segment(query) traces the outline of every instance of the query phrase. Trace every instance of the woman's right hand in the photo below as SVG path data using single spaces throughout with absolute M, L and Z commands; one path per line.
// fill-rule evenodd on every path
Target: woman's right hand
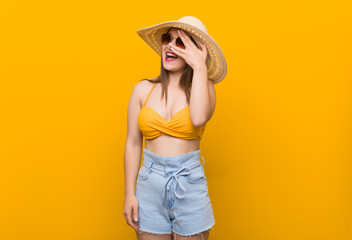
M 123 213 L 127 224 L 134 228 L 136 230 L 138 230 L 139 227 L 136 222 L 138 221 L 138 200 L 134 194 L 130 194 L 132 195 L 125 195 L 124 206 L 124 208 Z

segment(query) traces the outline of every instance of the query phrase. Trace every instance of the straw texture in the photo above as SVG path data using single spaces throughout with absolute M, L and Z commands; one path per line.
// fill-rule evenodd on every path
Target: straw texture
M 159 55 L 161 56 L 162 43 L 161 42 L 161 35 L 167 31 L 171 27 L 178 28 L 182 29 L 190 34 L 197 42 L 201 42 L 206 45 L 208 51 L 208 55 L 206 60 L 206 64 L 208 69 L 208 77 L 214 84 L 219 82 L 223 80 L 226 75 L 227 71 L 227 64 L 223 53 L 221 49 L 214 39 L 209 35 L 207 29 L 203 23 L 198 19 L 194 17 L 190 16 L 186 16 L 174 21 L 169 21 L 165 22 L 149 27 L 137 30 L 137 34 Z

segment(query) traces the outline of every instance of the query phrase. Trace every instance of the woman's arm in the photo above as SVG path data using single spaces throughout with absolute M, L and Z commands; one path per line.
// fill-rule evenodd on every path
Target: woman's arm
M 178 33 L 186 47 L 186 50 L 176 46 L 174 46 L 170 42 L 171 49 L 178 55 L 182 57 L 193 70 L 193 75 L 191 92 L 190 105 L 190 115 L 192 123 L 195 127 L 200 127 L 206 124 L 210 119 L 214 112 L 216 99 L 214 85 L 212 81 L 208 79 L 207 67 L 206 63 L 206 59 L 208 52 L 206 45 L 202 42 L 198 42 L 200 48 L 197 47 L 191 40 L 187 34 L 186 35 L 181 29 Z
M 139 129 L 138 124 L 138 117 L 141 107 L 140 101 L 141 91 L 143 83 L 139 81 L 134 88 L 130 98 L 128 106 L 127 121 L 127 135 L 124 156 L 125 189 L 124 192 L 125 196 L 124 211 L 125 218 L 127 223 L 134 228 L 137 229 L 138 227 L 136 223 L 132 222 L 132 218 L 138 218 L 138 201 L 135 195 L 135 186 L 139 168 L 140 164 L 142 147 L 143 142 L 143 136 Z
M 127 119 L 127 133 L 125 149 L 124 160 L 125 184 L 125 194 L 136 194 L 134 192 L 137 176 L 140 164 L 142 147 L 143 136 L 139 129 L 138 122 L 138 116 L 141 109 L 140 98 L 141 95 L 139 94 L 141 87 L 141 82 L 138 82 L 134 88 L 130 98 L 128 106 Z
M 208 79 L 207 69 L 205 65 L 204 67 L 200 68 L 195 68 L 193 75 L 191 92 L 190 105 L 190 115 L 192 123 L 195 127 L 200 127 L 206 124 L 210 119 L 215 111 L 216 99 L 215 87 L 212 81 Z

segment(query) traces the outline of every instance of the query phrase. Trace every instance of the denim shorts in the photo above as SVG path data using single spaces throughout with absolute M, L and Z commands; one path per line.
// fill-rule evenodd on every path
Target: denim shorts
M 139 230 L 152 233 L 161 234 L 175 233 L 183 236 L 196 234 L 211 228 L 215 223 L 212 207 L 208 193 L 208 188 L 207 179 L 203 168 L 204 158 L 200 154 L 200 149 L 192 152 L 175 156 L 160 156 L 144 148 L 143 151 L 143 164 L 138 173 L 136 188 L 136 196 L 138 200 L 138 220 Z M 203 159 L 202 164 L 200 158 Z

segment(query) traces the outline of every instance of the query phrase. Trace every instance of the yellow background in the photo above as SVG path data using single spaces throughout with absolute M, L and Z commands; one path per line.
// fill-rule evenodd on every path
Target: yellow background
M 0 207 L 0 240 L 94 240 L 135 239 L 134 230 L 126 224 L 123 216 L 124 184 L 123 162 L 126 127 L 127 104 L 134 85 L 141 79 L 158 76 L 160 69 L 160 57 L 135 33 L 138 29 L 190 15 L 198 17 L 207 26 L 209 33 L 221 47 L 227 60 L 228 74 L 222 82 L 216 85 L 217 104 L 214 116 L 208 123 L 201 146 L 216 223 L 209 239 L 270 240 L 352 240 L 352 218 L 351 145 L 352 16 L 351 1 L 328 0 L 264 1 L 137 1 L 8 1 L 0 2 L 0 100 L 1 104 Z

